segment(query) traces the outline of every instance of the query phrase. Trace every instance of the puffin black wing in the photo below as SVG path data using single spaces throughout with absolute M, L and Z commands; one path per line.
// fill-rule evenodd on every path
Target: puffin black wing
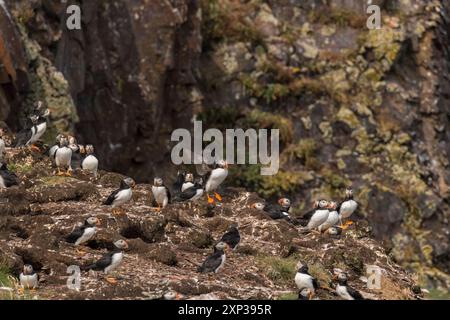
M 264 209 L 265 213 L 271 217 L 273 219 L 281 219 L 285 217 L 286 216 L 282 214 L 282 209 L 280 205 L 276 204 L 268 204 Z
M 189 188 L 175 196 L 173 199 L 174 202 L 181 202 L 190 200 L 190 199 L 196 195 L 197 191 L 198 190 L 194 187 L 190 187 L 192 188 Z
M 184 172 L 179 172 L 181 173 L 178 173 L 176 180 L 174 183 L 172 187 L 174 195 L 174 196 L 180 193 L 181 193 L 182 186 L 184 182 L 185 176 Z
M 312 283 L 315 290 L 317 290 L 319 287 L 318 283 L 316 279 L 316 278 L 313 277 L 312 279 Z
M 32 135 L 32 133 L 31 128 L 27 128 L 22 130 L 18 133 L 17 134 L 13 144 L 14 147 L 18 147 L 25 146 L 27 142 L 31 139 Z
M 83 235 L 85 228 L 85 226 L 81 226 L 74 229 L 71 234 L 70 234 L 66 237 L 66 241 L 69 243 L 74 243 Z
M 114 201 L 116 199 L 117 195 L 122 189 L 118 189 L 114 191 L 109 195 L 109 196 L 104 202 L 103 204 L 106 205 L 111 205 Z
M 356 300 L 364 300 L 364 298 L 359 291 L 356 290 L 348 286 L 346 286 L 347 291 L 350 295 L 351 296 Z
M 8 170 L 5 164 L 2 164 L 0 168 L 0 174 L 4 181 L 5 186 L 8 187 L 14 186 L 19 184 L 19 180 L 16 174 Z
M 234 249 L 240 241 L 240 235 L 238 229 L 234 229 L 229 231 L 223 235 L 220 241 L 223 242 L 224 242 L 232 248 Z
M 171 203 L 171 194 L 169 188 L 167 186 L 163 185 L 166 190 L 166 192 L 168 199 L 168 203 Z
M 101 271 L 103 270 L 110 265 L 111 265 L 112 261 L 112 256 L 117 252 L 113 251 L 106 254 L 96 262 L 90 265 L 85 266 L 84 269 L 87 270 Z
M 205 273 L 209 272 L 213 272 L 221 265 L 222 261 L 222 252 L 218 251 L 215 252 L 215 253 L 208 257 L 198 269 L 198 272 Z

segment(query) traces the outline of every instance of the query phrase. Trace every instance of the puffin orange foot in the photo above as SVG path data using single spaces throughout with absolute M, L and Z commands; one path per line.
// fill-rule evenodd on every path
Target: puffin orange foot
M 222 196 L 221 198 L 220 194 L 216 193 L 214 193 L 215 198 L 219 201 L 222 201 Z

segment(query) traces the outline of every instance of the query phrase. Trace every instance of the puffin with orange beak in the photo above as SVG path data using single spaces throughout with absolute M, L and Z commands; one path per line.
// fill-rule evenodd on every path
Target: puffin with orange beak
M 106 274 L 108 274 L 115 270 L 121 263 L 123 259 L 123 250 L 126 250 L 128 247 L 128 243 L 124 240 L 121 239 L 114 242 L 114 249 L 109 252 L 93 264 L 86 266 L 82 269 L 87 270 L 102 271 Z M 112 277 L 106 277 L 106 281 L 113 284 L 117 283 L 116 279 Z
M 301 292 L 305 289 L 309 289 L 308 292 L 309 293 L 308 300 L 311 300 L 319 286 L 318 285 L 317 280 L 309 274 L 309 269 L 307 265 L 305 264 L 299 263 L 298 266 L 298 270 L 295 276 L 294 280 L 299 290 L 299 292 Z
M 341 222 L 341 227 L 344 229 L 348 228 L 353 222 L 349 220 L 343 225 L 342 224 L 342 220 L 345 219 L 349 218 L 356 210 L 358 206 L 358 204 L 353 198 L 353 191 L 350 189 L 346 189 L 345 194 L 345 199 L 337 208 L 338 213 L 339 211 Z
M 97 231 L 96 227 L 100 225 L 100 220 L 95 217 L 88 217 L 85 221 L 83 226 L 77 227 L 65 238 L 68 243 L 72 243 L 76 246 L 83 244 L 92 239 L 95 235 Z M 79 249 L 78 253 L 83 254 L 84 252 Z
M 277 204 L 271 204 L 265 205 L 263 202 L 255 203 L 250 207 L 257 209 L 261 211 L 271 218 L 275 220 L 284 219 L 290 221 L 289 208 L 290 210 L 291 203 L 289 199 L 285 198 L 280 198 L 282 199 L 279 199 Z
M 162 178 L 154 178 L 154 182 L 152 186 L 152 192 L 154 199 L 154 205 L 156 204 L 157 205 L 156 210 L 160 212 L 161 208 L 165 208 L 170 201 L 171 199 L 171 194 L 169 189 L 165 186 Z
M 113 209 L 113 214 L 123 213 L 123 210 L 116 208 L 120 207 L 132 199 L 132 188 L 134 188 L 136 184 L 132 178 L 126 178 L 121 181 L 120 188 L 112 192 L 103 204 L 106 205 L 111 205 Z
M 213 168 L 209 173 L 206 180 L 205 189 L 206 194 L 207 192 L 208 202 L 211 204 L 215 202 L 214 198 L 210 197 L 209 193 L 214 191 L 214 196 L 218 201 L 222 201 L 222 198 L 216 191 L 220 185 L 224 182 L 228 175 L 228 164 L 225 160 L 220 160 L 215 163 L 214 170 Z

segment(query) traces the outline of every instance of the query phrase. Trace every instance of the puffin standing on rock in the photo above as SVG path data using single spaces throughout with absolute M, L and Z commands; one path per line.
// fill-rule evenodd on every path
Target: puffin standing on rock
M 182 192 L 194 186 L 194 175 L 191 173 L 186 173 L 183 184 L 182 184 L 181 188 L 181 192 Z
M 279 199 L 278 204 L 272 204 L 266 205 L 262 202 L 254 203 L 251 207 L 261 211 L 265 214 L 271 218 L 275 220 L 285 219 L 289 222 L 293 223 L 294 221 L 291 220 L 289 213 L 288 214 L 291 204 L 290 200 L 286 198 L 281 198 L 283 199 Z
M 15 173 L 12 172 L 8 170 L 6 163 L 0 163 L 0 188 L 8 188 L 12 186 L 17 185 L 19 184 L 19 180 Z
M 183 202 L 188 201 L 192 202 L 197 200 L 201 198 L 204 192 L 204 189 L 200 179 L 200 181 L 194 183 L 193 186 L 185 190 L 177 195 L 173 198 L 173 202 Z
M 23 268 L 23 272 L 20 274 L 19 278 L 22 289 L 36 289 L 38 286 L 38 276 L 31 265 L 27 264 L 25 264 Z
M 128 247 L 128 243 L 124 240 L 121 239 L 114 242 L 114 249 L 109 252 L 96 262 L 90 265 L 83 267 L 84 270 L 102 271 L 106 274 L 108 274 L 115 270 L 121 263 L 123 259 L 123 250 L 126 250 Z M 112 277 L 107 277 L 106 280 L 110 283 L 114 284 L 118 281 Z
M 340 218 L 343 219 L 349 218 L 356 210 L 358 206 L 358 204 L 353 198 L 353 192 L 351 189 L 347 189 L 345 193 L 345 200 L 339 205 L 337 209 L 340 215 Z M 343 229 L 345 229 L 349 227 L 353 222 L 349 220 L 344 224 L 346 225 L 342 225 L 342 221 L 341 219 L 341 224 Z
M 217 273 L 223 266 L 225 262 L 226 258 L 225 251 L 224 251 L 227 245 L 223 242 L 219 242 L 215 247 L 214 249 L 214 253 L 205 260 L 201 266 L 199 266 L 197 271 L 201 273 Z
M 88 217 L 90 218 L 86 219 L 83 226 L 77 227 L 66 237 L 66 241 L 69 243 L 73 243 L 76 247 L 77 246 L 86 242 L 93 238 L 95 235 L 97 230 L 96 227 L 100 225 L 100 221 L 98 218 L 94 217 Z M 79 253 L 84 253 L 81 251 L 79 251 Z
M 19 147 L 32 145 L 32 149 L 36 149 L 36 151 L 40 151 L 34 144 L 40 139 L 45 132 L 47 128 L 47 119 L 50 114 L 50 109 L 43 109 L 43 105 L 40 100 L 36 109 L 35 114 L 30 117 L 32 125 L 31 127 L 28 127 L 21 131 L 17 134 L 16 139 L 14 143 L 14 147 Z
M 309 289 L 309 301 L 312 298 L 318 288 L 318 284 L 316 279 L 309 274 L 309 269 L 307 265 L 306 264 L 302 264 L 300 263 L 298 267 L 300 267 L 299 268 L 295 276 L 294 280 L 300 292 L 305 289 Z
M 236 249 L 241 239 L 237 224 L 233 223 L 228 230 L 222 237 L 219 242 L 223 242 L 229 246 L 232 250 Z
M 117 214 L 124 213 L 123 209 L 120 209 L 120 207 L 132 199 L 132 190 L 135 186 L 135 181 L 131 178 L 126 178 L 121 181 L 119 189 L 112 192 L 103 204 L 106 205 L 111 205 L 113 209 L 113 214 Z
M 214 168 L 209 172 L 206 180 L 205 189 L 208 199 L 208 203 L 212 204 L 215 202 L 214 198 L 211 198 L 209 194 L 210 192 L 214 192 L 214 196 L 218 201 L 222 201 L 222 197 L 216 192 L 217 188 L 224 182 L 228 175 L 228 164 L 225 160 L 220 160 L 216 162 L 216 163 Z
M 184 184 L 185 178 L 185 172 L 181 171 L 179 171 L 178 170 L 176 179 L 172 186 L 172 189 L 174 197 L 181 193 L 183 184 Z
M 328 218 L 329 214 L 328 205 L 329 207 L 329 202 L 326 200 L 318 200 L 320 201 L 316 201 L 314 206 L 316 209 L 314 213 L 309 220 L 306 227 L 301 229 L 302 232 L 309 232 L 320 226 L 321 224 L 325 223 Z
M 62 175 L 66 175 L 71 176 L 72 167 L 71 166 L 72 149 L 68 147 L 69 143 L 69 142 L 67 138 L 65 137 L 61 137 L 60 142 L 59 148 L 56 151 L 54 155 L 56 165 L 58 170 L 57 175 L 61 176 Z M 60 170 L 63 169 L 67 171 L 65 173 Z
M 165 208 L 170 201 L 171 195 L 169 189 L 164 185 L 163 180 L 162 178 L 154 178 L 154 182 L 152 186 L 152 193 L 154 197 L 154 204 L 158 205 L 156 206 L 155 210 L 160 212 L 161 208 Z
M 72 136 L 68 136 L 69 143 L 69 147 L 72 151 L 71 164 L 72 169 L 76 170 L 81 169 L 81 166 L 85 151 L 85 149 L 83 145 L 79 145 L 77 142 L 76 138 Z
M 49 156 L 54 162 L 55 156 L 55 154 L 58 149 L 59 149 L 61 141 L 61 138 L 65 136 L 62 134 L 58 134 L 55 139 L 56 144 L 51 147 L 49 151 Z
M 99 162 L 97 158 L 95 157 L 94 153 L 94 149 L 93 145 L 86 145 L 85 148 L 85 152 L 86 156 L 82 161 L 81 165 L 82 169 L 91 172 L 94 176 L 94 178 L 97 178 L 98 166 Z
M 336 290 L 336 294 L 340 297 L 345 300 L 364 300 L 364 298 L 361 294 L 361 293 L 347 285 L 347 275 L 344 273 L 340 273 L 334 278 L 336 279 L 337 277 L 338 283 L 335 290 Z
M 327 220 L 318 227 L 319 232 L 325 232 L 330 228 L 335 226 L 338 224 L 340 220 L 340 216 L 338 211 L 337 210 L 337 203 L 333 201 L 330 201 L 328 206 L 329 212 L 329 214 Z

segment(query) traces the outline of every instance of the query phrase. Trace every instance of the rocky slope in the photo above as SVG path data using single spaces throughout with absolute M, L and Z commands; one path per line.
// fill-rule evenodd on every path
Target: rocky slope
M 286 194 L 297 204 L 295 211 L 300 214 L 317 196 L 338 197 L 344 187 L 352 186 L 377 239 L 402 266 L 419 274 L 421 285 L 447 290 L 450 286 L 449 175 L 450 138 L 449 134 L 450 6 L 448 1 L 402 0 L 372 1 L 382 7 L 382 30 L 367 30 L 364 1 L 356 0 L 241 1 L 235 0 L 111 0 L 78 0 L 83 12 L 82 30 L 71 31 L 64 28 L 65 3 L 48 0 L 5 0 L 8 9 L 0 5 L 0 48 L 2 63 L 0 69 L 0 117 L 14 130 L 20 127 L 21 116 L 39 98 L 52 107 L 55 126 L 47 135 L 52 140 L 56 131 L 75 131 L 81 143 L 94 143 L 104 168 L 128 174 L 143 182 L 149 181 L 155 173 L 165 172 L 168 180 L 175 174 L 170 164 L 170 134 L 175 127 L 191 127 L 190 119 L 195 115 L 205 121 L 205 126 L 220 128 L 280 128 L 282 141 L 281 170 L 276 177 L 260 177 L 258 167 L 237 167 L 229 180 L 232 186 L 239 185 L 271 199 Z
M 7 153 L 7 159 L 22 181 L 21 186 L 0 190 L 0 270 L 8 269 L 12 276 L 17 276 L 24 263 L 33 265 L 40 275 L 40 288 L 35 292 L 26 293 L 25 298 L 54 299 L 146 299 L 157 298 L 170 289 L 182 294 L 184 298 L 261 299 L 296 299 L 296 287 L 293 280 L 298 262 L 308 263 L 311 272 L 319 281 L 321 288 L 316 296 L 321 299 L 334 299 L 332 273 L 333 268 L 339 268 L 349 273 L 351 285 L 361 290 L 368 299 L 418 299 L 416 280 L 392 261 L 380 244 L 370 238 L 371 228 L 362 220 L 337 239 L 314 234 L 300 235 L 298 229 L 284 221 L 273 221 L 249 206 L 261 198 L 242 189 L 229 188 L 225 190 L 223 206 L 207 207 L 205 198 L 190 208 L 188 204 L 171 204 L 159 214 L 150 210 L 151 197 L 150 185 L 140 184 L 133 190 L 133 202 L 126 207 L 126 215 L 112 215 L 110 208 L 100 204 L 118 184 L 123 176 L 103 171 L 97 182 L 80 173 L 72 177 L 59 177 L 54 175 L 51 163 L 47 157 L 14 149 Z M 114 274 L 119 280 L 117 284 L 106 283 L 103 275 L 92 272 L 82 272 L 81 291 L 69 290 L 66 286 L 68 277 L 67 267 L 71 265 L 85 265 L 99 257 L 119 238 L 127 239 L 129 245 L 123 263 Z M 197 274 L 196 269 L 210 252 L 213 244 L 234 221 L 241 226 L 241 244 L 235 252 L 228 252 L 226 263 L 222 271 L 212 275 Z M 89 216 L 97 216 L 101 221 L 99 232 L 86 246 L 83 253 L 79 254 L 73 245 L 64 242 L 64 236 Z M 377 266 L 382 269 L 381 290 L 367 289 L 366 266 Z M 14 286 L 14 281 L 7 279 L 9 286 L 15 289 L 12 293 L 0 289 L 0 298 L 22 298 Z

